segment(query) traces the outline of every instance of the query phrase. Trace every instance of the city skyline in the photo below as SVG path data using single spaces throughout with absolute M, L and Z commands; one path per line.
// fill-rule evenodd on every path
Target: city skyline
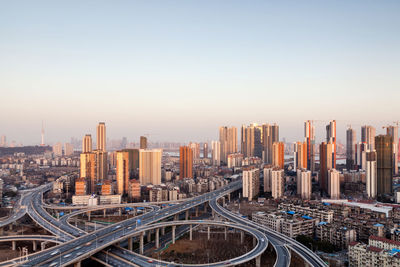
M 4 3 L 0 12 L 0 32 L 3 38 L 0 44 L 0 89 L 3 93 L 0 103 L 2 112 L 0 133 L 17 142 L 29 145 L 40 143 L 41 122 L 44 121 L 46 143 L 52 143 L 92 133 L 93 122 L 105 121 L 109 127 L 108 136 L 113 139 L 125 136 L 132 139 L 145 133 L 151 134 L 150 140 L 187 142 L 192 141 L 217 140 L 219 125 L 231 125 L 237 127 L 255 122 L 277 122 L 281 129 L 281 136 L 290 141 L 302 140 L 302 123 L 307 120 L 324 120 L 316 125 L 316 142 L 322 141 L 324 122 L 336 119 L 338 123 L 338 139 L 344 144 L 346 124 L 352 124 L 356 130 L 361 124 L 374 125 L 379 133 L 380 128 L 397 120 L 399 89 L 400 38 L 397 33 L 400 23 L 398 12 L 400 4 L 396 1 L 375 2 L 371 1 L 352 1 L 344 3 L 316 3 L 312 5 L 254 2 L 250 5 L 231 1 L 193 3 L 133 2 L 108 3 L 100 1 L 95 8 L 89 3 L 56 3 L 49 1 L 25 1 L 23 5 L 10 2 Z M 74 23 L 64 23 L 74 17 Z

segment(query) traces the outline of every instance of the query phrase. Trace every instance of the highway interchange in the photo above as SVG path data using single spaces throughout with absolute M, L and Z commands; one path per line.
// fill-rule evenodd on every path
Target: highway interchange
M 204 204 L 208 203 L 215 213 L 228 220 L 225 224 L 244 231 L 255 236 L 257 240 L 256 246 L 251 252 L 235 259 L 231 259 L 209 266 L 234 265 L 254 259 L 258 260 L 260 255 L 266 250 L 269 241 L 278 254 L 275 266 L 289 266 L 291 257 L 290 250 L 295 252 L 312 266 L 326 266 L 325 262 L 310 250 L 296 241 L 281 234 L 266 228 L 244 218 L 238 214 L 229 211 L 218 204 L 217 200 L 230 193 L 241 189 L 242 184 L 241 180 L 236 180 L 222 188 L 162 209 L 154 208 L 149 212 L 88 233 L 69 224 L 67 219 L 58 220 L 50 215 L 43 207 L 45 206 L 42 201 L 43 193 L 51 189 L 52 183 L 48 184 L 23 194 L 19 206 L 13 216 L 0 223 L 0 226 L 14 222 L 28 214 L 34 221 L 53 234 L 63 243 L 48 249 L 28 255 L 28 260 L 22 263 L 21 266 L 65 266 L 75 263 L 79 263 L 83 259 L 94 256 L 100 261 L 106 260 L 110 266 L 138 265 L 143 266 L 156 266 L 161 263 L 155 260 L 151 260 L 145 256 L 113 246 L 114 244 L 126 242 L 127 238 L 139 236 L 143 231 L 173 225 L 186 225 L 213 224 L 218 225 L 223 222 L 201 220 L 181 221 L 164 221 L 168 218 Z M 15 265 L 16 261 L 0 262 L 0 266 Z M 165 266 L 179 266 L 172 263 L 162 262 Z M 85 211 L 77 211 L 74 215 Z

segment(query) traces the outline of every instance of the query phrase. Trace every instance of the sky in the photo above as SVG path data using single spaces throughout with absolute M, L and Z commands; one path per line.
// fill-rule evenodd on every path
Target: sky
M 108 138 L 115 139 L 126 137 L 131 141 L 137 141 L 140 135 L 149 134 L 149 140 L 185 142 L 218 139 L 218 126 L 231 125 L 239 128 L 242 124 L 274 122 L 280 124 L 280 136 L 289 141 L 303 140 L 303 125 L 305 120 L 316 120 L 317 141 L 325 137 L 324 126 L 332 119 L 337 119 L 338 139 L 344 141 L 346 125 L 352 125 L 360 136 L 360 125 L 373 124 L 379 133 L 383 131 L 381 127 L 400 119 L 400 1 L 237 1 L 233 0 L 191 1 L 100 1 L 27 1 L 2 1 L 0 7 L 0 135 L 27 145 L 40 144 L 41 121 L 45 121 L 45 143 L 69 141 L 71 137 L 82 138 L 85 133 L 95 134 L 95 127 L 100 120 L 106 122 Z

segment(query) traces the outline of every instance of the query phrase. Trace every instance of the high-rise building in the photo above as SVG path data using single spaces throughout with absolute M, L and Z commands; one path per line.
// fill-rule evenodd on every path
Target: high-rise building
M 365 148 L 367 149 L 374 150 L 375 148 L 375 128 L 372 126 L 368 126 L 366 125 L 361 127 L 361 142 L 368 145 L 369 146 Z
M 265 165 L 263 170 L 264 178 L 263 182 L 264 186 L 264 192 L 271 192 L 272 190 L 272 176 L 273 166 L 271 165 Z
M 388 126 L 387 129 L 387 135 L 391 136 L 393 140 L 393 174 L 396 175 L 398 174 L 398 155 L 399 141 L 398 130 L 398 126 Z
M 104 122 L 100 122 L 97 126 L 97 150 L 102 151 L 106 151 L 106 127 Z
M 243 162 L 243 154 L 239 153 L 234 153 L 236 154 L 229 154 L 228 156 L 228 160 L 227 164 L 228 168 L 241 167 Z
M 388 135 L 380 135 L 375 137 L 375 145 L 377 157 L 377 194 L 379 198 L 385 195 L 391 195 L 393 190 L 392 182 L 393 172 L 393 144 L 392 137 Z
M 275 199 L 282 197 L 284 193 L 284 170 L 282 169 L 275 168 L 272 171 L 271 185 L 272 197 Z
M 208 158 L 208 143 L 206 142 L 204 143 L 203 144 L 203 158 Z
M 257 157 L 262 158 L 263 145 L 262 144 L 262 134 L 263 128 L 255 123 L 254 123 L 247 126 L 243 125 L 241 129 L 241 150 L 244 157 Z
M 181 146 L 180 149 L 180 176 L 179 174 L 180 179 L 187 178 L 193 178 L 193 149 L 188 146 Z
M 320 187 L 321 191 L 328 193 L 328 171 L 335 168 L 334 165 L 334 153 L 335 147 L 333 143 L 328 143 L 322 142 L 320 146 L 320 174 L 319 179 Z
M 123 195 L 128 193 L 129 189 L 129 185 L 130 171 L 129 173 L 130 167 L 129 156 L 129 152 L 123 151 L 117 151 L 116 154 L 116 170 L 117 190 L 117 194 Z
M 62 145 L 63 144 L 59 142 L 54 145 L 53 146 L 53 152 L 55 156 L 62 156 L 63 154 Z
M 295 143 L 294 144 L 294 171 L 296 171 L 298 169 L 307 169 L 308 163 L 308 157 L 307 155 L 308 151 L 307 142 L 297 142 Z
M 212 165 L 217 166 L 221 165 L 220 164 L 221 158 L 221 143 L 218 141 L 212 141 Z
M 64 146 L 64 154 L 65 156 L 69 156 L 74 154 L 74 148 L 72 144 L 70 143 L 65 143 Z
M 237 152 L 237 128 L 235 127 L 229 127 L 225 126 L 219 128 L 219 133 L 220 143 L 221 149 L 220 147 L 221 155 L 221 161 L 226 164 L 227 162 L 227 155 L 232 154 Z
M 366 150 L 366 188 L 367 194 L 369 198 L 376 198 L 377 192 L 377 158 L 376 151 L 374 150 Z
M 273 150 L 273 143 L 278 142 L 279 142 L 279 126 L 276 124 L 271 125 L 267 124 L 263 124 L 262 127 L 262 137 L 263 151 L 263 155 L 264 163 L 268 164 L 272 164 Z
M 306 153 L 306 160 L 307 164 L 306 168 L 312 172 L 314 172 L 315 164 L 315 126 L 314 126 L 312 121 L 308 120 L 309 121 L 306 121 L 304 126 L 305 138 L 307 152 Z
M 82 142 L 82 153 L 92 152 L 92 138 L 90 134 L 86 134 L 83 139 Z
M 106 179 L 108 178 L 108 169 L 107 152 L 100 150 L 94 150 L 93 152 L 95 153 L 96 157 L 96 176 L 99 182 L 101 182 Z
M 284 143 L 282 142 L 276 142 L 274 143 L 273 144 L 273 150 L 272 165 L 281 169 L 285 168 L 284 167 Z
M 329 175 L 328 188 L 328 192 L 332 200 L 333 199 L 340 199 L 340 173 L 336 169 L 332 169 L 328 171 Z
M 297 194 L 303 199 L 310 199 L 311 197 L 312 190 L 311 177 L 311 171 L 309 171 L 305 169 L 298 169 L 297 172 Z
M 147 149 L 147 137 L 143 136 L 140 136 L 140 149 Z
M 200 144 L 198 143 L 190 142 L 188 146 L 192 149 L 193 157 L 193 159 L 199 159 L 200 157 Z
M 127 152 L 129 156 L 129 171 L 130 179 L 134 179 L 132 178 L 138 179 L 139 175 L 139 149 L 124 149 L 121 151 L 126 152 Z
M 249 166 L 251 167 L 247 167 L 243 168 L 243 177 L 242 181 L 243 185 L 243 197 L 248 198 L 248 200 L 250 200 L 257 196 L 259 193 L 259 180 L 260 178 L 259 173 L 259 169 L 254 167 L 255 166 Z
M 87 192 L 90 194 L 95 193 L 95 184 L 97 179 L 96 164 L 96 154 L 92 152 L 87 152 L 89 153 L 81 153 L 80 158 L 80 177 L 85 179 L 87 182 Z
M 132 201 L 136 200 L 136 201 L 140 199 L 141 195 L 141 188 L 140 181 L 135 179 L 131 180 L 130 179 L 129 186 L 129 190 L 128 195 L 131 200 Z
M 149 150 L 139 149 L 139 179 L 141 185 L 146 185 L 150 184 L 157 185 L 161 184 L 161 167 L 162 149 L 155 149 Z
M 333 163 L 332 167 L 335 168 L 336 168 L 336 161 L 337 147 L 336 140 L 337 142 L 336 133 L 336 122 L 337 121 L 333 120 L 326 126 L 327 135 L 326 136 L 326 141 L 329 145 L 329 143 L 333 144 L 332 165 Z
M 346 134 L 346 168 L 349 170 L 351 170 L 355 168 L 356 162 L 356 134 L 355 130 L 350 127 L 350 128 L 347 129 Z

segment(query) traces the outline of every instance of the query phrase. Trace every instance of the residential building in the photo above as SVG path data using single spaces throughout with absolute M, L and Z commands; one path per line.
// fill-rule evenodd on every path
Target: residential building
M 139 179 L 141 185 L 146 185 L 151 184 L 156 185 L 161 184 L 161 167 L 162 149 L 155 149 L 149 150 L 139 149 Z
M 179 174 L 180 179 L 187 178 L 193 178 L 193 150 L 191 147 L 187 146 L 184 146 L 180 147 L 180 176 Z
M 242 180 L 243 186 L 243 196 L 244 198 L 248 198 L 248 200 L 251 200 L 256 197 L 259 193 L 259 180 L 260 178 L 259 173 L 259 169 L 252 166 L 248 167 L 243 168 L 243 176 Z

